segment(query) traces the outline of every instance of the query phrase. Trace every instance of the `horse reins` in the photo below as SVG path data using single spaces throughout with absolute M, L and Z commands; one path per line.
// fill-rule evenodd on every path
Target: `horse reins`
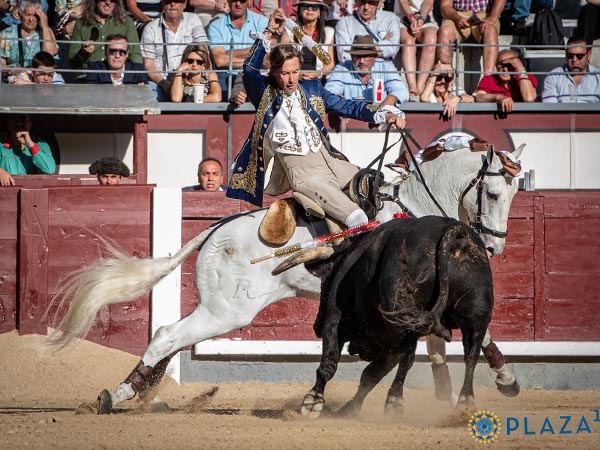
M 475 186 L 477 186 L 477 211 L 475 217 L 475 224 L 471 223 L 471 227 L 480 234 L 488 234 L 495 237 L 504 238 L 508 237 L 508 231 L 500 232 L 502 231 L 493 230 L 483 225 L 481 220 L 482 212 L 483 180 L 485 176 L 504 176 L 504 172 L 492 172 L 488 171 L 488 162 L 485 158 L 482 167 L 475 178 L 473 178 L 467 187 L 460 196 L 460 202 L 462 203 L 467 193 Z
M 475 186 L 477 186 L 477 210 L 474 223 L 469 224 L 475 231 L 481 234 L 488 234 L 500 238 L 506 238 L 508 235 L 508 231 L 499 231 L 491 229 L 481 223 L 482 212 L 483 180 L 485 176 L 504 176 L 504 172 L 492 172 L 488 171 L 488 161 L 485 159 L 482 166 L 477 175 L 469 184 L 460 196 L 460 203 L 462 204 L 467 193 Z M 421 147 L 408 130 L 400 129 L 401 138 L 393 144 L 388 147 L 387 145 L 391 124 L 386 127 L 383 151 L 367 166 L 370 167 L 379 160 L 377 172 L 381 173 L 384 157 L 387 152 L 399 142 L 403 139 L 416 171 L 421 180 L 424 188 L 430 198 L 445 218 L 449 217 L 437 200 L 429 188 L 423 175 L 420 170 L 420 166 L 409 146 L 409 139 L 417 148 Z M 396 184 L 394 187 L 394 197 L 387 194 L 378 194 L 383 201 L 393 201 L 404 211 L 415 217 L 402 202 L 398 199 L 398 192 L 399 188 Z M 373 184 L 375 192 L 378 192 L 379 184 L 379 177 L 377 176 Z

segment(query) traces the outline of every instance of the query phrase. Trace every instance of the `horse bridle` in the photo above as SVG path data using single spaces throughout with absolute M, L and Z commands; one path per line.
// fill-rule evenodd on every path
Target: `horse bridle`
M 482 167 L 478 172 L 477 176 L 473 178 L 460 197 L 460 202 L 462 205 L 465 195 L 475 186 L 477 186 L 477 210 L 474 222 L 469 225 L 479 234 L 486 234 L 500 238 L 506 238 L 508 235 L 508 231 L 499 231 L 491 229 L 482 224 L 481 218 L 482 214 L 483 183 L 485 176 L 504 176 L 504 171 L 494 172 L 488 170 L 489 164 L 485 158 Z M 433 202 L 441 212 L 444 217 L 449 217 L 430 190 L 420 170 L 419 164 L 409 147 L 408 152 L 422 181 L 424 188 Z M 409 214 L 414 217 L 414 215 L 400 200 L 398 196 L 399 192 L 399 186 L 395 185 L 393 197 L 387 194 L 379 193 L 381 201 L 392 201 L 398 205 L 402 211 Z M 380 171 L 385 153 L 393 147 L 397 142 L 388 147 L 387 144 L 390 128 L 388 125 L 386 132 L 384 143 L 384 149 L 380 155 L 369 165 L 369 167 L 375 163 L 379 158 L 379 164 L 378 171 Z M 400 133 L 407 147 L 409 138 L 419 149 L 421 147 L 407 130 L 401 128 Z M 375 185 L 376 191 L 379 186 Z
M 482 224 L 481 218 L 482 216 L 482 207 L 483 185 L 485 176 L 502 176 L 506 175 L 502 171 L 496 172 L 490 172 L 488 169 L 489 165 L 487 159 L 485 159 L 481 168 L 475 178 L 473 178 L 460 197 L 460 203 L 462 204 L 466 195 L 473 187 L 477 186 L 477 210 L 474 222 L 469 225 L 480 234 L 486 234 L 501 238 L 506 238 L 508 235 L 508 231 L 504 231 L 504 232 L 491 229 Z

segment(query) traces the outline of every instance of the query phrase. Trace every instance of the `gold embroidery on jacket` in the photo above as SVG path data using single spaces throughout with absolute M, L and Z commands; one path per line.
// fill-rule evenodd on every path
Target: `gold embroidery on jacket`
M 367 109 L 372 112 L 377 112 L 379 110 L 379 106 L 372 104 L 367 104 Z
M 267 86 L 263 95 L 257 111 L 253 128 L 252 139 L 250 146 L 250 155 L 248 161 L 246 172 L 233 174 L 231 178 L 230 186 L 235 189 L 241 189 L 256 197 L 256 186 L 257 162 L 259 158 L 258 153 L 258 142 L 260 138 L 262 130 L 261 131 L 267 109 L 272 105 L 275 97 L 275 91 L 271 86 Z M 262 158 L 262 149 L 260 155 Z
M 324 121 L 325 120 L 326 110 L 324 102 L 322 97 L 314 96 L 314 95 L 310 97 L 309 102 L 313 109 L 320 115 L 322 120 Z

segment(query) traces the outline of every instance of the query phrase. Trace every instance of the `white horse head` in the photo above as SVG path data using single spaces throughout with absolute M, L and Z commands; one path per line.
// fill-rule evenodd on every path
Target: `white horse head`
M 414 172 L 406 181 L 395 180 L 391 185 L 383 187 L 382 191 L 395 198 L 412 214 L 417 217 L 428 215 L 441 215 L 445 213 L 450 217 L 469 223 L 478 231 L 490 256 L 502 253 L 504 248 L 509 212 L 512 200 L 518 189 L 518 179 L 506 173 L 499 158 L 491 148 L 485 153 L 472 151 L 467 148 L 444 153 L 437 158 L 419 166 L 424 179 Z M 394 205 L 386 205 L 378 216 L 379 220 L 385 221 L 390 219 L 392 214 L 399 209 Z M 518 159 L 524 149 L 524 143 L 511 154 Z M 439 206 L 435 204 L 423 185 L 426 184 Z

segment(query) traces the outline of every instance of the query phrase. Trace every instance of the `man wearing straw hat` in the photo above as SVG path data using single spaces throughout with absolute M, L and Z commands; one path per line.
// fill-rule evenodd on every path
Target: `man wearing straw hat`
M 342 98 L 324 89 L 319 80 L 299 80 L 302 55 L 296 46 L 288 44 L 280 45 L 271 50 L 269 75 L 265 77 L 259 73 L 264 58 L 270 47 L 269 38 L 280 29 L 284 22 L 286 27 L 298 26 L 292 20 L 286 20 L 283 10 L 278 9 L 271 14 L 267 29 L 258 36 L 244 64 L 244 83 L 249 98 L 256 109 L 255 121 L 249 136 L 237 157 L 227 193 L 228 197 L 246 200 L 255 205 L 262 206 L 265 172 L 272 157 L 274 161 L 268 186 L 264 191 L 272 195 L 280 195 L 290 190 L 299 195 L 303 204 L 314 204 L 326 214 L 351 228 L 368 222 L 367 214 L 343 192 L 359 168 L 349 162 L 331 146 L 324 122 L 326 112 L 333 112 L 342 116 L 378 124 L 390 123 L 397 128 L 405 127 L 404 113 L 393 106 L 378 107 L 361 102 Z
M 325 86 L 326 89 L 345 98 L 354 99 L 361 98 L 368 102 L 374 102 L 373 89 L 375 80 L 380 79 L 382 84 L 382 97 L 383 101 L 379 100 L 380 106 L 401 104 L 409 100 L 408 90 L 392 62 L 378 58 L 378 49 L 372 37 L 368 35 L 354 37 L 351 49 L 347 51 L 352 57 L 352 61 L 345 61 L 336 65 Z

